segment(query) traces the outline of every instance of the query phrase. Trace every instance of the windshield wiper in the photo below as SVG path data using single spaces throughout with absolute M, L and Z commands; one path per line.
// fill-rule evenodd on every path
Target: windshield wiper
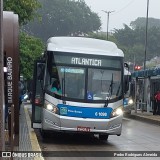
M 113 88 L 113 83 L 114 85 L 113 80 L 113 74 L 112 72 L 112 77 L 109 88 L 108 93 L 110 94 L 109 98 L 110 97 L 112 96 Z
M 109 96 L 107 97 L 106 98 L 105 102 L 104 107 L 108 107 L 108 104 L 110 99 L 112 95 L 113 89 L 113 72 L 112 74 L 112 78 L 110 83 L 109 90 L 108 89 Z
M 111 98 L 107 97 L 105 101 L 104 108 L 107 107 L 108 107 L 109 99 Z

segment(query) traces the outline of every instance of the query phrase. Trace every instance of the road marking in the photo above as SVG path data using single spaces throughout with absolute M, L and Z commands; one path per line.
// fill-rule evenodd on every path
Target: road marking
M 28 128 L 30 140 L 31 141 L 32 151 L 36 151 L 41 152 L 41 149 L 38 142 L 37 137 L 35 133 L 33 128 L 31 128 L 31 122 L 27 108 L 25 106 L 24 104 L 24 107 L 25 115 L 26 119 Z M 44 158 L 42 157 L 35 157 L 34 160 L 44 160 Z

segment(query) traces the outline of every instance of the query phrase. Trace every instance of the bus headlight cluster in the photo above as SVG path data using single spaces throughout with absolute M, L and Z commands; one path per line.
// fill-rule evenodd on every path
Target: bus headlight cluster
M 48 103 L 49 104 L 45 104 L 45 108 L 50 111 L 56 114 L 59 114 L 59 110 L 58 107 L 52 104 Z
M 133 104 L 133 99 L 129 99 L 128 103 L 129 105 Z
M 123 111 L 122 107 L 118 107 L 118 108 L 113 110 L 111 114 L 111 117 L 115 117 L 123 114 Z
M 46 109 L 50 110 L 51 111 L 52 111 L 54 107 L 52 106 L 54 105 L 48 104 L 46 105 Z

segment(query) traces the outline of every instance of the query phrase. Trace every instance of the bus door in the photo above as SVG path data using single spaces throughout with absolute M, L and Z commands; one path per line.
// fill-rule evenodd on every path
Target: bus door
M 44 98 L 43 83 L 44 85 L 44 77 L 45 63 L 43 61 L 37 60 L 39 61 L 35 61 L 34 71 L 33 80 L 33 85 L 32 89 L 33 87 L 32 94 L 32 128 L 41 128 L 41 123 L 42 109 Z

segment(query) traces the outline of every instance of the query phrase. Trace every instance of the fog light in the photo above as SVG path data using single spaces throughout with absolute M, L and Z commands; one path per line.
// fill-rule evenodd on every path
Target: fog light
M 120 124 L 115 124 L 111 126 L 110 125 L 110 129 L 118 128 L 122 125 Z

